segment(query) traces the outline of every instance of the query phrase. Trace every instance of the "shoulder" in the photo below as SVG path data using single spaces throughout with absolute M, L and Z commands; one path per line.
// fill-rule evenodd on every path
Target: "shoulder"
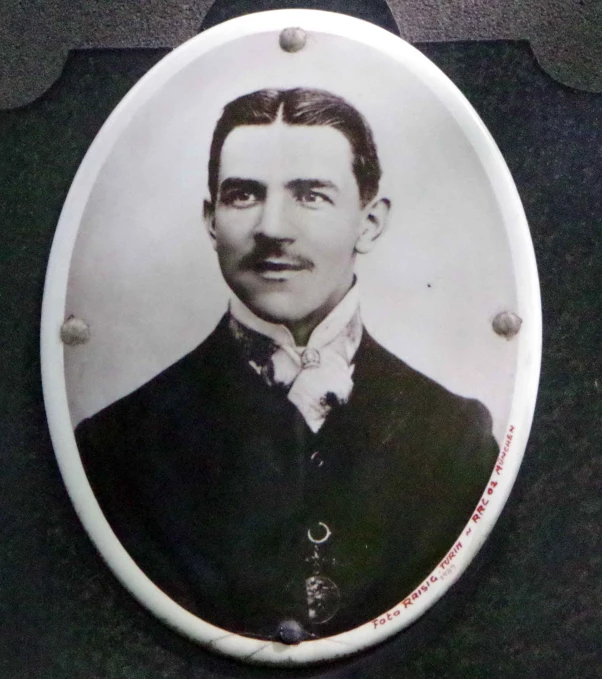
M 468 415 L 485 428 L 491 429 L 491 416 L 487 408 L 477 400 L 463 397 L 452 392 L 438 382 L 415 369 L 377 343 L 368 333 L 364 331 L 364 336 L 356 356 L 356 374 L 360 385 L 367 387 L 378 395 L 396 402 L 402 402 L 405 408 L 412 404 L 413 409 L 429 410 L 442 408 L 449 409 L 448 415 Z
M 76 428 L 76 435 L 78 442 L 102 429 L 106 438 L 112 430 L 121 430 L 125 427 L 134 427 L 146 423 L 150 425 L 155 417 L 177 411 L 194 399 L 202 398 L 219 381 L 217 377 L 232 358 L 223 319 L 214 331 L 197 347 L 135 390 L 109 405 L 94 415 L 82 421 Z
M 442 511 L 447 518 L 439 523 L 451 526 L 448 534 L 457 534 L 482 493 L 493 471 L 500 450 L 492 432 L 492 418 L 488 409 L 480 401 L 455 394 L 434 380 L 417 371 L 376 343 L 367 335 L 357 356 L 356 370 L 357 374 L 354 413 L 354 420 L 362 422 L 372 444 L 373 457 L 379 456 L 394 486 L 402 485 L 404 493 L 417 494 L 436 511 Z
M 469 459 L 475 456 L 480 457 L 489 469 L 499 451 L 492 433 L 492 417 L 486 406 L 476 399 L 463 397 L 452 392 L 439 383 L 416 370 L 378 344 L 367 332 L 366 332 L 356 356 L 354 397 L 371 422 L 370 426 L 389 433 L 392 440 L 414 443 L 416 450 L 423 451 L 427 448 L 443 460 L 449 455 L 458 464 L 464 455 Z

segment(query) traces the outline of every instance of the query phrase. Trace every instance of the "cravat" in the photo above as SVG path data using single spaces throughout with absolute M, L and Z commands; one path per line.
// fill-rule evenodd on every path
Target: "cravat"
M 361 339 L 362 327 L 359 311 L 357 309 L 350 321 L 329 341 L 321 346 L 313 346 L 311 337 L 307 347 L 295 347 L 292 343 L 280 344 L 250 329 L 231 316 L 230 328 L 241 347 L 247 363 L 271 386 L 276 386 L 285 390 L 288 398 L 303 416 L 309 428 L 315 433 L 320 429 L 333 407 L 347 402 L 352 391 L 354 366 L 352 360 Z

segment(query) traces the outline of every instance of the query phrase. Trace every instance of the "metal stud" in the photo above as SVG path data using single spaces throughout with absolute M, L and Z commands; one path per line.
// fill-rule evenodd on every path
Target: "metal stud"
M 278 640 L 287 645 L 295 645 L 306 639 L 308 635 L 300 624 L 296 621 L 291 619 L 292 620 L 284 620 L 279 623 L 276 636 Z
M 302 29 L 297 27 L 290 27 L 285 29 L 280 33 L 279 42 L 281 49 L 287 52 L 292 53 L 300 51 L 305 46 L 307 38 L 306 32 Z
M 493 320 L 492 323 L 493 330 L 499 335 L 510 339 L 516 335 L 520 330 L 522 324 L 522 320 L 516 313 L 505 311 L 497 314 Z
M 70 346 L 74 346 L 84 344 L 88 342 L 90 338 L 90 329 L 87 323 L 81 319 L 71 315 L 65 321 L 61 327 L 61 339 L 64 344 Z

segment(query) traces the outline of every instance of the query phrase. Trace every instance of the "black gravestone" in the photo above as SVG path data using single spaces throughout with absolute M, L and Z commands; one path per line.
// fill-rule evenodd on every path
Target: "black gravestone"
M 602 580 L 602 437 L 600 433 L 602 380 L 600 300 L 602 296 L 602 248 L 600 234 L 602 191 L 602 96 L 571 89 L 556 82 L 540 69 L 527 42 L 506 41 L 417 45 L 462 89 L 494 136 L 514 176 L 529 219 L 540 272 L 544 318 L 544 348 L 541 387 L 531 438 L 514 492 L 482 555 L 445 599 L 411 629 L 365 655 L 342 663 L 305 670 L 262 670 L 215 657 L 174 634 L 144 610 L 120 586 L 95 551 L 75 516 L 58 472 L 46 427 L 39 375 L 39 315 L 46 264 L 59 213 L 74 174 L 91 141 L 116 103 L 167 50 L 91 50 L 71 53 L 60 80 L 37 101 L 18 109 L 0 112 L 0 210 L 3 228 L 0 275 L 1 368 L 0 373 L 2 465 L 0 503 L 0 612 L 0 676 L 4 679 L 138 679 L 269 677 L 321 677 L 397 679 L 536 676 L 549 678 L 600 677 Z M 348 11 L 394 31 L 396 27 L 384 2 L 320 3 L 320 8 Z M 247 10 L 269 8 L 268 3 L 217 4 L 207 15 L 207 24 Z

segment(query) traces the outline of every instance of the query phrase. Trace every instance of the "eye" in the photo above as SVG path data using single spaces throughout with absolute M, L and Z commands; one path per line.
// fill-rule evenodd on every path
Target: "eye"
M 332 204 L 332 200 L 325 193 L 311 189 L 308 189 L 303 191 L 299 191 L 296 196 L 296 200 L 303 205 L 310 207 L 318 207 L 324 204 Z
M 220 202 L 224 205 L 238 209 L 242 209 L 254 206 L 259 202 L 259 196 L 254 192 L 241 189 L 231 189 L 223 192 L 220 196 Z

